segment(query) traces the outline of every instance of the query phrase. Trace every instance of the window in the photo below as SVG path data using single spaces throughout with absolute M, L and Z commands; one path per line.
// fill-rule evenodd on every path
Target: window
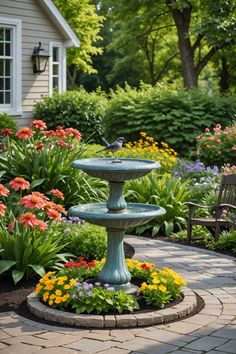
M 65 50 L 64 46 L 60 43 L 50 43 L 50 56 L 51 54 L 50 61 L 50 81 L 49 90 L 50 95 L 52 95 L 52 93 L 56 91 L 56 92 L 60 93 L 66 89 L 66 61 Z
M 8 18 L 0 18 L 0 113 L 5 112 L 9 114 L 21 114 L 21 21 Z

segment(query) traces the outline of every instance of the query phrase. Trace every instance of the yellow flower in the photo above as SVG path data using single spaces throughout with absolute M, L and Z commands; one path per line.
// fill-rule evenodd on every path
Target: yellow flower
M 70 286 L 72 286 L 76 283 L 76 279 L 73 278 L 69 280 L 71 281 L 69 282 Z
M 61 296 L 62 294 L 61 290 L 57 289 L 55 292 L 55 293 L 57 296 Z
M 164 293 L 165 291 L 166 293 L 167 288 L 165 286 L 161 285 L 160 284 L 159 289 L 160 291 Z
M 48 284 L 45 288 L 45 289 L 51 291 L 49 290 L 53 290 L 54 286 L 53 284 Z
M 152 281 L 153 284 L 159 284 L 160 282 L 161 281 L 157 278 L 154 278 Z
M 165 278 L 161 278 L 160 280 L 162 281 L 160 282 L 167 283 L 167 279 Z
M 67 283 L 64 287 L 65 290 L 67 290 L 71 288 L 72 287 L 68 284 Z
M 62 298 L 60 297 L 56 297 L 55 302 L 56 304 L 60 304 L 62 300 Z
M 41 291 L 43 287 L 42 286 L 41 284 L 37 284 L 36 286 L 35 293 L 37 293 Z
M 43 296 L 43 301 L 46 302 L 49 296 L 49 293 L 47 292 L 45 292 Z
M 49 305 L 51 306 L 53 304 L 53 300 L 49 300 Z
M 67 294 L 62 297 L 62 302 L 66 302 L 67 300 L 70 296 L 71 295 Z
M 51 294 L 49 298 L 51 299 L 49 300 L 51 300 L 55 299 L 56 295 L 55 294 Z

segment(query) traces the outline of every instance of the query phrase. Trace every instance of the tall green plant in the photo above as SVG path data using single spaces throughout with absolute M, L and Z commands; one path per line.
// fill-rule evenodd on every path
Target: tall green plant
M 187 189 L 189 182 L 188 180 L 184 182 L 179 178 L 166 176 L 160 178 L 154 174 L 142 178 L 142 179 L 130 181 L 127 185 L 126 194 L 127 195 L 126 199 L 130 202 L 155 204 L 165 208 L 166 210 L 166 214 L 159 216 L 155 218 L 147 224 L 137 227 L 136 232 L 140 234 L 148 232 L 152 234 L 153 237 L 158 234 L 162 233 L 168 236 L 175 230 L 179 230 L 186 224 L 187 208 L 184 203 L 190 199 L 190 193 Z

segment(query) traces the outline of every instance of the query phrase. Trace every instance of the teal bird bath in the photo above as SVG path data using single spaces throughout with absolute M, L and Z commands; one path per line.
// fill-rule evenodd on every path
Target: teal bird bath
M 97 203 L 74 206 L 69 209 L 69 216 L 75 216 L 94 224 L 106 227 L 108 239 L 108 246 L 106 262 L 98 277 L 101 282 L 108 283 L 117 290 L 123 289 L 128 293 L 136 293 L 136 287 L 130 283 L 131 277 L 127 267 L 124 255 L 123 241 L 126 228 L 145 224 L 156 216 L 165 214 L 165 209 L 156 205 L 133 203 L 126 203 L 123 194 L 123 187 L 126 180 L 137 179 L 147 174 L 154 169 L 161 167 L 155 161 L 140 159 L 119 159 L 119 163 L 113 163 L 116 161 L 111 158 L 103 158 L 99 159 L 83 159 L 72 162 L 72 167 L 80 169 L 91 176 L 109 181 L 109 196 L 106 203 Z

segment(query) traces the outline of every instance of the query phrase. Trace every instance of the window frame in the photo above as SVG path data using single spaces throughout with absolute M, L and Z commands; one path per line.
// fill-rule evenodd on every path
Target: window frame
M 58 48 L 59 52 L 58 69 L 58 93 L 61 93 L 66 90 L 66 51 L 65 47 L 62 42 L 50 42 L 49 45 L 49 51 L 50 55 L 49 62 L 49 96 L 52 96 L 53 92 L 53 49 L 54 47 Z
M 10 28 L 12 31 L 12 69 L 11 76 L 12 78 L 11 83 L 12 87 L 11 104 L 0 104 L 0 113 L 6 113 L 10 115 L 22 115 L 22 21 L 19 19 L 0 17 L 0 27 L 6 28 Z

